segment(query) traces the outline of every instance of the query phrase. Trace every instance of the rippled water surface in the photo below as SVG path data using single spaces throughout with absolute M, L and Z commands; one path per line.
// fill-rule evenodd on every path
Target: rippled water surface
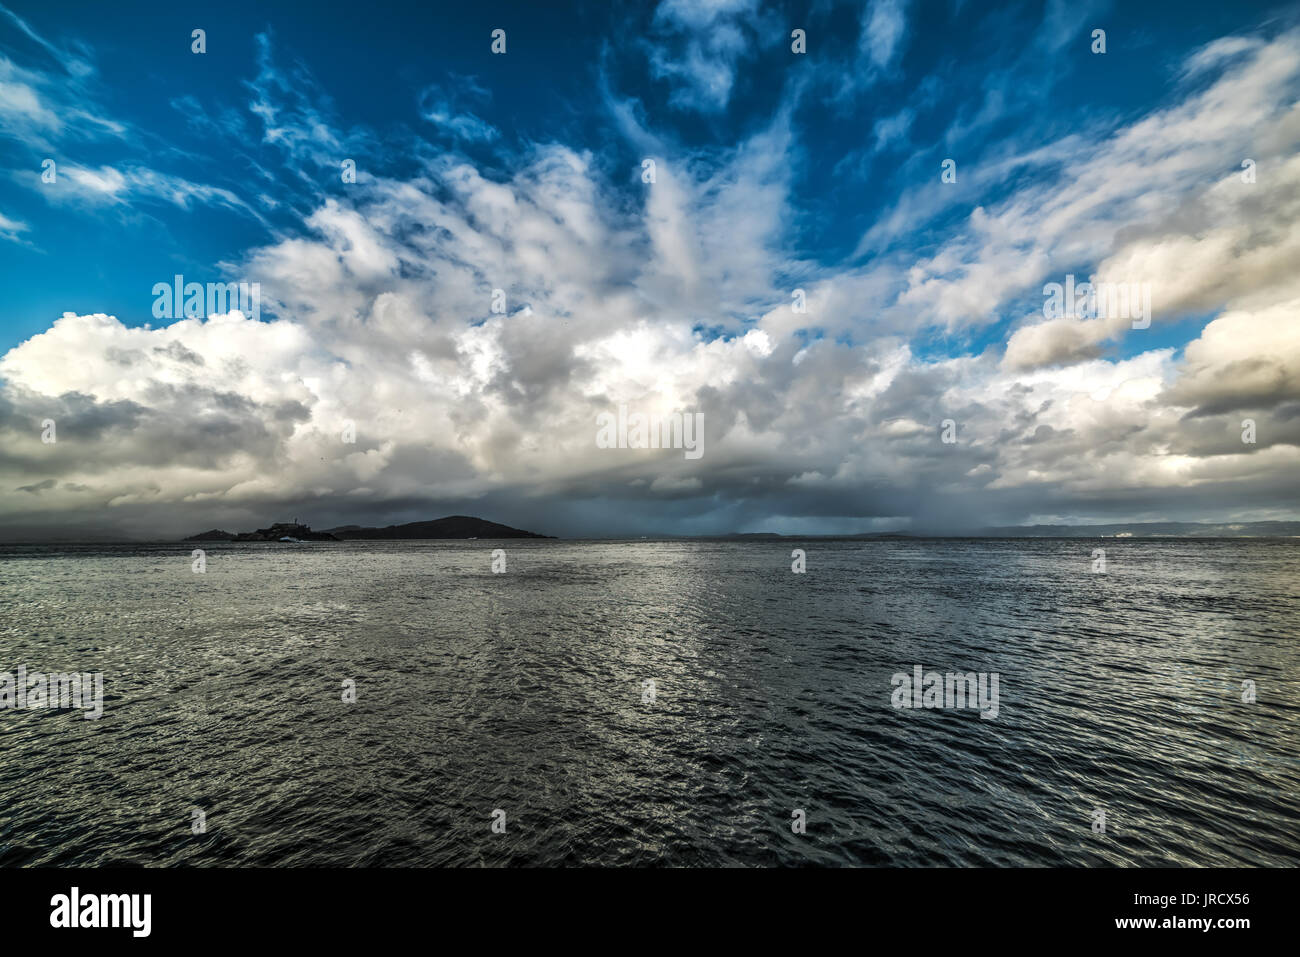
M 103 671 L 105 716 L 93 722 L 72 711 L 0 711 L 0 864 L 374 865 L 637 864 L 700 865 L 1292 865 L 1300 863 L 1300 673 L 1300 544 L 1289 541 L 880 540 L 806 543 L 808 574 L 791 574 L 791 542 L 453 542 L 210 545 L 205 574 L 191 571 L 190 546 L 0 547 L 0 670 Z M 895 710 L 890 677 L 920 664 L 927 670 L 999 673 L 999 716 L 986 721 L 974 710 Z M 1106 545 L 1108 574 L 1091 574 L 1092 548 Z M 507 572 L 492 574 L 491 550 L 506 549 Z M 791 833 L 794 808 L 807 811 L 807 834 Z M 206 813 L 206 834 L 190 833 L 194 808 Z M 1106 811 L 1106 835 L 1091 832 L 1093 810 Z M 496 808 L 506 811 L 506 834 L 489 830 Z M 342 703 L 344 679 L 356 681 L 357 703 Z M 1255 681 L 1258 701 L 1242 703 L 1243 681 Z

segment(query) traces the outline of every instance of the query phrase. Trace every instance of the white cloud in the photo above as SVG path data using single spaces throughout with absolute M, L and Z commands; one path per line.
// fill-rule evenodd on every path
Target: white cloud
M 0 238 L 12 241 L 20 241 L 19 233 L 29 230 L 27 223 L 12 219 L 0 212 Z
M 468 108 L 470 104 L 484 103 L 490 99 L 490 92 L 471 77 L 454 76 L 448 84 L 432 86 L 425 89 L 419 97 L 421 113 L 425 119 L 457 140 L 471 142 L 489 142 L 501 136 L 499 131 Z
M 1294 92 L 1300 57 L 1281 41 L 1209 58 L 1183 103 L 1110 132 L 1086 151 L 1077 139 L 1006 158 L 995 176 L 1060 164 L 1060 175 L 977 209 L 921 259 L 884 252 L 855 267 L 799 262 L 791 252 L 792 168 L 801 155 L 788 104 L 765 128 L 725 151 L 686 151 L 652 136 L 630 104 L 608 100 L 631 143 L 656 147 L 657 181 L 625 192 L 632 170 L 556 143 L 512 155 L 505 171 L 479 169 L 457 152 L 432 153 L 404 180 L 373 171 L 333 198 L 306 188 L 301 229 L 280 233 L 230 268 L 262 286 L 269 322 L 232 315 L 134 329 L 107 315 L 68 316 L 0 358 L 0 513 L 74 522 L 93 516 L 138 531 L 165 521 L 170 532 L 265 520 L 281 503 L 304 503 L 343 522 L 364 506 L 379 516 L 451 502 L 609 502 L 615 516 L 643 500 L 739 527 L 764 515 L 864 515 L 958 524 L 1104 509 L 1198 508 L 1228 485 L 1241 502 L 1277 503 L 1277 481 L 1300 457 L 1299 346 L 1290 332 L 1300 295 L 1287 264 L 1297 261 Z M 982 325 L 1054 270 L 1088 262 L 1101 278 L 1152 281 L 1157 309 L 1222 311 L 1179 358 L 1170 347 L 1107 360 L 1104 346 L 1126 330 L 1098 320 L 1027 321 L 1007 345 L 956 358 L 928 358 L 928 337 Z M 254 93 L 265 140 L 307 170 L 369 134 L 342 134 L 264 58 Z M 706 456 L 694 462 L 672 452 L 622 455 L 595 447 L 595 416 L 622 403 L 650 412 L 703 411 Z M 200 186 L 130 166 L 69 169 L 71 187 L 113 203 L 141 194 L 176 204 L 231 201 Z M 1260 124 L 1259 182 L 1247 187 L 1222 158 Z M 660 15 L 681 27 L 741 14 L 748 6 L 667 3 Z M 874 63 L 896 62 L 906 31 L 900 26 L 866 51 Z M 1243 451 L 1237 431 L 1243 408 L 1260 420 L 1260 447 Z M 942 207 L 918 193 L 893 210 L 938 215 Z M 39 443 L 40 421 L 58 421 L 58 444 Z M 945 418 L 959 425 L 956 445 L 938 440 Z M 807 313 L 790 308 L 795 283 L 807 291 Z M 342 442 L 344 424 L 355 423 L 357 443 Z M 505 313 L 491 309 L 496 289 L 506 295 Z
M 666 43 L 651 47 L 651 64 L 655 75 L 676 84 L 670 101 L 676 106 L 708 112 L 720 110 L 728 104 L 735 82 L 738 61 L 750 46 L 749 31 L 759 16 L 758 0 L 663 0 L 655 12 L 654 23 L 665 35 Z
M 906 0 L 873 0 L 863 11 L 862 30 L 858 44 L 875 68 L 887 68 L 897 56 L 906 33 Z

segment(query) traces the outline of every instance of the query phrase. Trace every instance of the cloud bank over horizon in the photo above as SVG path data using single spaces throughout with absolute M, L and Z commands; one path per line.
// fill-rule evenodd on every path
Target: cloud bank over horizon
M 1106 53 L 1093 53 L 1093 31 L 1119 16 L 1104 5 L 1026 4 L 1014 32 L 998 14 L 963 13 L 986 32 L 958 52 L 928 41 L 920 4 L 813 5 L 797 18 L 759 0 L 667 0 L 623 31 L 592 25 L 592 61 L 567 67 L 586 97 L 522 108 L 528 76 L 494 80 L 494 69 L 529 57 L 534 31 L 506 22 L 507 52 L 493 55 L 489 28 L 465 26 L 479 48 L 443 76 L 400 76 L 407 101 L 330 86 L 287 28 L 210 31 L 208 54 L 191 54 L 188 27 L 176 36 L 178 69 L 230 68 L 187 93 L 182 72 L 165 97 L 169 117 L 134 110 L 106 75 L 108 54 L 53 25 L 0 15 L 0 137 L 20 155 L 0 192 L 0 252 L 14 297 L 0 335 L 0 539 L 83 529 L 138 537 L 253 528 L 295 516 L 318 527 L 410 521 L 463 512 L 557 536 L 964 529 L 1017 523 L 1297 519 L 1300 511 L 1300 28 L 1262 8 L 1226 33 L 1147 46 L 1149 92 L 1123 103 L 1137 30 L 1108 30 Z M 623 407 L 644 414 L 703 413 L 703 452 L 598 447 L 597 416 Z M 181 320 L 155 316 L 153 284 L 188 280 L 258 283 L 259 317 L 234 309 Z M 1044 314 L 1045 285 L 1145 288 L 1151 314 Z M 808 54 L 791 52 L 793 28 L 807 29 Z M 58 179 L 42 181 L 43 158 L 56 159 Z M 557 118 L 526 130 L 522 114 Z

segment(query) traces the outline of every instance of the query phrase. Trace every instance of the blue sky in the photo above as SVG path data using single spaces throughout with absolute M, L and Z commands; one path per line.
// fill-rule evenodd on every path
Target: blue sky
M 862 3 L 668 0 L 662 3 L 341 6 L 266 4 L 7 6 L 0 15 L 0 271 L 0 372 L 7 429 L 31 437 L 30 418 L 66 417 L 64 448 L 14 454 L 8 504 L 38 524 L 93 521 L 115 528 L 250 521 L 284 505 L 330 517 L 421 518 L 456 507 L 571 534 L 951 526 L 976 512 L 996 521 L 1294 517 L 1296 360 L 1265 333 L 1294 301 L 1285 266 L 1294 236 L 1296 12 L 1278 4 Z M 590 417 L 617 402 L 705 411 L 713 451 L 700 465 L 592 448 Z M 1156 320 L 1141 332 L 1093 318 L 1043 323 L 1043 285 L 1071 274 L 1155 286 Z M 260 326 L 158 320 L 152 287 L 178 274 L 200 283 L 233 279 L 261 283 Z M 128 447 L 189 414 L 207 443 L 174 458 L 91 455 L 97 441 Z M 318 448 L 342 421 L 361 422 L 358 447 Z M 1247 415 L 1268 424 L 1249 449 L 1230 441 Z M 934 443 L 948 417 L 967 430 L 955 450 Z M 1239 394 L 1224 394 L 1221 360 L 1246 373 Z M 1246 157 L 1259 163 L 1260 180 L 1231 193 Z M 792 289 L 805 289 L 813 308 L 795 320 L 789 309 Z M 507 314 L 490 312 L 491 289 L 508 293 Z M 793 29 L 806 31 L 806 54 L 791 52 Z M 339 164 L 351 158 L 358 181 L 343 183 Z M 496 28 L 506 30 L 506 53 L 490 50 Z M 206 52 L 192 52 L 193 29 L 205 29 Z M 956 182 L 940 181 L 943 161 L 955 161 Z
M 11 8 L 50 49 L 7 22 L 6 37 L 56 84 L 74 63 L 94 69 L 82 95 L 65 92 L 126 130 L 116 136 L 91 123 L 62 145 L 69 164 L 137 166 L 229 192 L 249 206 L 151 196 L 125 210 L 52 204 L 28 183 L 4 182 L 5 214 L 28 225 L 24 242 L 0 245 L 5 273 L 24 277 L 3 305 L 3 342 L 8 347 L 42 330 L 64 311 L 107 311 L 129 324 L 149 321 L 155 278 L 237 259 L 245 249 L 297 228 L 318 192 L 299 178 L 327 172 L 301 166 L 302 155 L 264 142 L 246 108 L 271 75 L 308 78 L 325 119 L 361 144 L 367 168 L 393 176 L 410 175 L 416 150 L 462 148 L 487 172 L 506 173 L 518 151 L 551 139 L 594 151 L 610 169 L 638 163 L 601 94 L 633 98 L 659 134 L 685 149 L 723 148 L 765 127 L 793 85 L 819 87 L 801 100 L 792 124 L 805 148 L 792 157 L 792 190 L 800 199 L 788 238 L 793 258 L 829 266 L 854 261 L 857 242 L 911 180 L 928 175 L 949 154 L 972 166 L 999 153 L 1008 136 L 1047 141 L 1094 127 L 1103 131 L 1159 103 L 1182 56 L 1243 22 L 1241 5 L 1145 7 L 1025 4 L 994 15 L 974 3 L 930 3 L 911 10 L 910 38 L 871 87 L 836 101 L 830 97 L 847 64 L 856 63 L 860 5 L 803 3 L 769 8 L 766 36 L 748 24 L 738 29 L 750 42 L 736 59 L 734 85 L 724 107 L 691 109 L 680 94 L 691 86 L 654 73 L 652 44 L 626 41 L 656 33 L 654 8 L 645 4 L 580 5 L 560 15 L 525 2 L 462 10 L 396 5 L 388 16 L 321 15 L 307 5 L 201 4 L 183 11 L 145 4 L 85 5 L 75 11 Z M 1021 183 L 1009 178 L 992 181 L 896 245 L 905 254 L 922 253 L 977 204 L 1004 197 Z M 1109 46 L 1105 58 L 1052 55 L 1059 45 L 1086 37 L 1098 13 L 1103 10 Z M 422 100 L 450 103 L 485 124 L 448 129 L 422 119 Z M 45 156 L 66 157 L 29 139 L 6 144 L 36 174 Z M 794 60 L 780 19 L 813 32 L 810 56 Z M 507 24 L 507 57 L 490 54 L 490 31 Z M 207 23 L 208 53 L 192 54 L 190 31 Z M 984 111 L 988 120 L 955 141 L 950 136 Z M 253 189 L 290 208 L 269 210 Z M 972 343 L 977 348 L 999 333 L 995 327 Z

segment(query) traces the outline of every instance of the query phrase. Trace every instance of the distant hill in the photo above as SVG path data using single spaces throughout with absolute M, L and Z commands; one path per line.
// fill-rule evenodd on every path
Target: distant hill
M 987 527 L 981 529 L 946 532 L 934 531 L 901 531 L 848 534 L 796 535 L 781 533 L 735 533 L 720 535 L 688 537 L 731 541 L 777 539 L 815 539 L 860 540 L 923 538 L 1149 538 L 1223 538 L 1300 537 L 1300 521 L 1259 521 L 1232 523 L 1162 522 L 1095 525 L 1044 525 Z
M 328 529 L 327 532 L 342 540 L 445 539 L 467 539 L 471 538 L 490 539 L 523 538 L 543 539 L 547 536 L 468 516 L 450 516 L 435 520 L 387 526 L 381 528 L 350 525 Z
M 286 537 L 303 541 L 338 541 L 336 537 L 327 532 L 315 532 L 309 526 L 295 522 L 289 523 L 274 523 L 269 528 L 259 529 L 254 532 L 244 533 L 235 536 L 232 540 L 236 542 L 251 541 L 276 541 Z
M 201 532 L 183 539 L 183 541 L 189 542 L 212 541 L 230 541 L 235 539 L 237 534 L 218 529 L 213 529 L 205 532 Z
M 1061 525 L 1008 526 L 983 529 L 976 535 L 995 537 L 1136 537 L 1216 538 L 1251 537 L 1300 537 L 1300 522 L 1288 521 L 1261 521 L 1257 522 L 1224 523 L 1163 522 L 1073 526 Z
M 977 530 L 947 533 L 895 531 L 838 535 L 792 535 L 767 532 L 696 536 L 670 535 L 656 536 L 656 540 L 680 540 L 703 539 L 760 542 L 766 540 L 799 539 L 823 539 L 988 538 L 1300 538 L 1300 521 L 1259 521 L 1234 523 L 1159 522 L 1097 525 L 1042 525 L 989 527 Z M 440 519 L 381 527 L 346 525 L 316 532 L 304 525 L 277 523 L 268 528 L 240 534 L 214 529 L 188 537 L 185 542 L 222 541 L 276 541 L 286 536 L 306 541 L 355 540 L 520 539 L 546 539 L 551 537 L 469 516 L 449 516 Z
M 306 525 L 296 523 L 275 523 L 268 527 L 251 532 L 235 533 L 214 529 L 184 538 L 185 542 L 220 541 L 242 542 L 259 541 L 278 541 L 284 537 L 308 541 L 368 540 L 464 539 L 549 538 L 546 536 L 469 516 L 450 516 L 435 520 L 388 526 L 382 528 L 347 525 L 316 532 Z

